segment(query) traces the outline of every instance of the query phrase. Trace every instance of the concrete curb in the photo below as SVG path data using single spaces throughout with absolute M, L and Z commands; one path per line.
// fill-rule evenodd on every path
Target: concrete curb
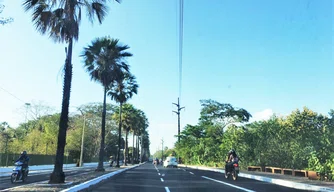
M 242 177 L 250 179 L 252 179 L 260 181 L 274 184 L 279 185 L 286 187 L 297 189 L 312 191 L 323 191 L 334 192 L 334 189 L 331 188 L 314 185 L 301 183 L 289 181 L 288 180 L 278 179 L 268 177 L 251 175 L 252 174 L 239 173 L 239 176 Z M 179 167 L 183 167 L 201 170 L 214 171 L 212 172 L 226 173 L 224 172 L 226 171 L 213 168 L 202 167 L 194 166 L 183 165 L 179 165 Z
M 113 176 L 123 172 L 137 167 L 142 165 L 146 163 L 146 162 L 126 168 L 122 169 L 106 174 L 91 180 L 85 182 L 81 184 L 73 186 L 73 187 L 60 191 L 62 192 L 75 192 L 84 190 L 100 183 L 101 182 L 110 178 L 113 177 Z

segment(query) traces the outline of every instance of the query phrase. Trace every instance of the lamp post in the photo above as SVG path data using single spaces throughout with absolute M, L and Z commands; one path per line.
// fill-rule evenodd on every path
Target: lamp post
M 27 130 L 27 118 L 28 108 L 32 105 L 29 103 L 25 103 L 26 108 L 25 121 L 25 127 Z
M 85 130 L 86 114 L 81 110 L 83 109 L 77 108 L 81 113 L 82 114 L 84 119 L 82 131 L 81 145 L 80 156 L 79 166 L 82 167 L 83 163 L 83 159 L 84 143 L 84 136 Z

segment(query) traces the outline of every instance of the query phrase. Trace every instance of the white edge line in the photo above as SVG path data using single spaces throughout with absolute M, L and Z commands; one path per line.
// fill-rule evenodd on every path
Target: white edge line
M 231 187 L 232 187 L 248 192 L 256 192 L 252 190 L 251 190 L 241 187 L 234 185 L 224 182 L 214 179 L 204 176 L 201 177 L 203 178 L 217 182 L 222 184 L 227 185 Z
M 290 181 L 282 179 L 277 179 L 269 177 L 259 176 L 249 174 L 241 173 L 238 176 L 246 178 L 260 181 L 274 184 L 290 188 L 305 190 L 319 191 L 323 191 L 334 192 L 334 189 L 326 187 L 311 184 L 307 184 Z M 221 173 L 225 173 L 225 171 L 224 170 L 220 170 L 218 169 L 201 167 L 191 166 L 188 165 L 185 167 L 190 168 L 203 170 L 217 172 Z
M 166 192 L 170 192 L 170 191 L 168 187 L 165 187 Z
M 162 183 L 163 182 L 164 182 L 163 178 L 160 178 Z
M 192 172 L 188 172 L 193 175 L 195 174 Z
M 133 168 L 135 168 L 145 163 L 141 163 L 141 164 L 126 168 L 115 171 L 108 174 L 103 175 L 94 179 L 90 180 L 78 185 L 76 185 L 72 187 L 61 191 L 62 192 L 74 192 L 82 190 L 88 188 L 93 185 L 97 184 L 102 181 L 110 178 L 115 175 Z

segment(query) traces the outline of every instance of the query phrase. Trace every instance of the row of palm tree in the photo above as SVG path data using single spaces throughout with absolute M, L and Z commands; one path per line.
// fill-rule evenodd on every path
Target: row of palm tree
M 56 157 L 54 169 L 50 176 L 49 183 L 65 183 L 65 176 L 63 170 L 64 150 L 66 142 L 66 136 L 68 125 L 68 118 L 72 77 L 72 61 L 73 41 L 78 41 L 82 12 L 85 11 L 89 21 L 93 23 L 96 18 L 101 25 L 107 14 L 108 7 L 107 0 L 24 0 L 23 4 L 24 10 L 32 12 L 32 21 L 37 30 L 43 35 L 47 34 L 56 42 L 68 44 L 64 68 L 64 79 L 61 114 L 59 128 Z M 138 86 L 133 75 L 129 72 L 129 67 L 125 59 L 133 55 L 125 50 L 130 48 L 125 45 L 120 45 L 118 40 L 107 37 L 95 39 L 90 46 L 85 47 L 81 57 L 84 57 L 84 65 L 92 80 L 96 81 L 102 84 L 104 91 L 102 119 L 101 136 L 101 143 L 97 171 L 104 171 L 103 166 L 105 130 L 106 106 L 106 99 L 107 95 L 111 96 L 114 100 L 120 104 L 119 113 L 119 128 L 118 159 L 120 155 L 122 121 L 122 105 L 136 93 Z M 126 132 L 131 130 L 135 126 L 126 124 Z M 119 3 L 121 0 L 114 0 Z M 116 165 L 119 166 L 119 160 Z
M 125 59 L 132 56 L 132 54 L 128 52 L 129 46 L 125 45 L 120 45 L 119 40 L 106 37 L 101 38 L 97 38 L 87 47 L 85 47 L 81 57 L 85 58 L 84 59 L 84 65 L 92 80 L 99 82 L 103 87 L 104 91 L 103 100 L 102 125 L 101 132 L 101 143 L 99 157 L 99 161 L 97 171 L 104 171 L 103 164 L 104 152 L 104 148 L 106 109 L 106 101 L 107 93 L 114 100 L 122 106 L 127 100 L 137 93 L 138 84 L 137 84 L 134 76 L 130 73 L 129 69 L 129 65 L 127 64 Z M 119 145 L 120 147 L 121 131 L 121 122 L 120 120 L 119 137 Z M 120 106 L 120 114 L 122 108 Z
M 114 118 L 119 120 L 118 122 L 121 124 L 123 129 L 125 133 L 125 137 L 124 158 L 125 165 L 127 165 L 129 155 L 128 138 L 128 137 L 131 132 L 133 139 L 132 137 L 133 148 L 139 149 L 139 137 L 144 137 L 146 133 L 146 129 L 148 126 L 148 121 L 143 111 L 135 108 L 133 105 L 126 103 L 122 106 L 122 113 L 116 113 L 114 114 Z M 132 165 L 134 162 L 135 156 L 137 160 L 138 158 L 139 154 L 134 154 L 134 150 L 132 150 Z M 136 139 L 136 147 L 135 144 L 135 137 Z M 119 154 L 117 160 L 119 161 Z M 143 146 L 142 148 L 141 152 L 142 150 L 143 152 Z

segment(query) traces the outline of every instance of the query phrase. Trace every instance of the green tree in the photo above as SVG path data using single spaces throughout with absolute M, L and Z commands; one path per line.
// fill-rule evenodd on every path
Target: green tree
M 125 63 L 125 58 L 133 56 L 133 55 L 125 50 L 130 48 L 126 45 L 120 45 L 119 40 L 106 37 L 101 38 L 96 38 L 89 46 L 84 48 L 83 54 L 80 56 L 84 58 L 84 65 L 92 80 L 96 81 L 102 84 L 104 89 L 103 100 L 102 122 L 101 133 L 101 143 L 100 148 L 99 163 L 96 171 L 104 171 L 103 165 L 103 161 L 105 144 L 105 133 L 106 103 L 106 96 L 111 84 L 119 78 L 124 72 L 129 70 L 129 66 Z
M 135 76 L 128 72 L 124 72 L 126 73 L 121 73 L 116 80 L 111 83 L 109 87 L 108 95 L 119 104 L 119 131 L 119 135 L 118 146 L 119 146 L 118 150 L 117 161 L 117 165 L 115 166 L 119 167 L 120 148 L 121 144 L 122 121 L 122 109 L 123 104 L 127 102 L 134 94 L 137 94 L 138 85 L 135 79 Z M 127 144 L 126 144 L 125 151 L 126 153 L 127 151 Z M 126 143 L 127 143 L 127 134 L 126 136 Z M 126 164 L 126 160 L 125 158 L 125 162 Z
M 69 109 L 72 74 L 72 58 L 73 40 L 78 40 L 79 36 L 79 27 L 81 20 L 82 10 L 86 11 L 89 20 L 93 23 L 95 15 L 98 20 L 101 24 L 107 13 L 106 0 L 101 0 L 97 1 L 93 0 L 79 0 L 75 1 L 67 0 L 25 0 L 23 5 L 26 11 L 32 11 L 32 20 L 37 30 L 43 34 L 48 33 L 51 38 L 57 42 L 65 42 L 69 44 L 64 67 L 64 80 L 62 104 L 61 115 L 60 119 L 55 167 L 50 177 L 49 183 L 65 183 L 65 175 L 63 171 L 64 150 L 66 142 L 66 134 L 68 126 L 68 113 Z

